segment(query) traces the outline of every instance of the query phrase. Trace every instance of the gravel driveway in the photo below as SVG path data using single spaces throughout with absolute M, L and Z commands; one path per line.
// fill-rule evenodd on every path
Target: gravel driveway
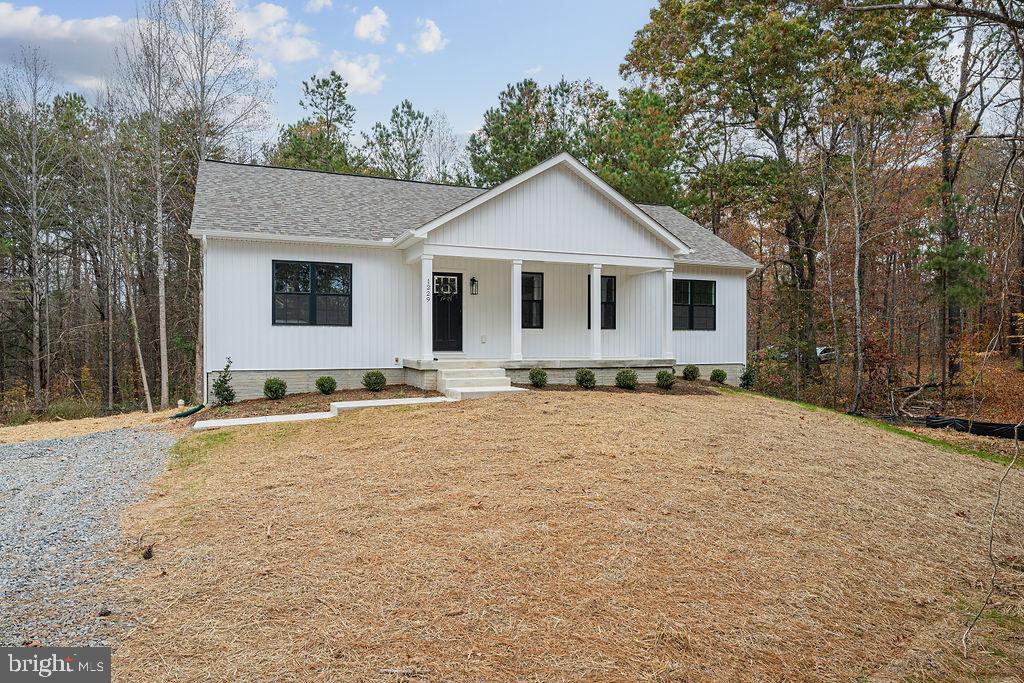
M 0 645 L 19 645 L 32 639 L 54 647 L 105 643 L 103 619 L 99 616 L 104 605 L 96 583 L 118 574 L 114 553 L 120 538 L 120 515 L 125 507 L 144 496 L 149 480 L 164 470 L 169 449 L 176 439 L 173 434 L 164 431 L 129 428 L 74 437 L 0 446 Z

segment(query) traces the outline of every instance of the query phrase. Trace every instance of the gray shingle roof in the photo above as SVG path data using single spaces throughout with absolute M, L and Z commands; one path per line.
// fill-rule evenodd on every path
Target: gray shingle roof
M 678 256 L 677 260 L 684 263 L 707 264 L 755 268 L 760 264 L 740 250 L 670 206 L 660 205 L 637 204 L 638 207 L 671 232 L 693 250 L 694 253 Z
M 206 161 L 200 164 L 191 229 L 199 231 L 226 231 L 309 237 L 347 238 L 375 240 L 397 237 L 407 230 L 416 228 L 485 191 L 479 188 L 458 187 L 378 178 Z
M 485 192 L 483 188 L 463 187 L 361 176 L 218 162 L 205 161 L 200 164 L 191 229 L 197 232 L 254 233 L 275 236 L 377 240 L 400 237 L 406 230 L 415 229 Z M 679 258 L 683 262 L 755 267 L 756 263 L 740 251 L 671 207 L 637 204 L 643 211 L 693 249 L 695 253 Z

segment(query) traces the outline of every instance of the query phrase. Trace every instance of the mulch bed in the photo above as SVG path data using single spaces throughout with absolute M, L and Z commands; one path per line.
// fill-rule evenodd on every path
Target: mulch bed
M 229 406 L 213 406 L 188 418 L 193 422 L 200 420 L 321 412 L 329 410 L 332 402 L 345 401 L 429 397 L 442 396 L 439 392 L 420 389 L 409 385 L 389 385 L 379 392 L 373 392 L 363 389 L 340 390 L 328 395 L 317 392 L 290 394 L 279 400 L 261 399 L 254 399 L 239 401 Z
M 611 385 L 599 385 L 591 389 L 584 389 L 574 384 L 549 384 L 542 388 L 537 388 L 527 383 L 513 385 L 535 391 L 547 392 L 551 391 L 560 392 L 582 392 L 586 391 L 606 393 L 648 393 L 668 395 L 715 395 L 717 392 L 709 382 L 677 380 L 671 389 L 667 390 L 659 388 L 653 384 L 641 384 L 634 390 L 626 389 Z

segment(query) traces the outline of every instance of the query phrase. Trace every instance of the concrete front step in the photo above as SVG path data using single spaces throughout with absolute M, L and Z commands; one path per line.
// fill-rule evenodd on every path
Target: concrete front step
M 467 400 L 483 398 L 499 394 L 512 393 L 516 393 L 526 391 L 526 389 L 508 386 L 493 386 L 491 387 L 457 388 L 450 388 L 445 390 L 445 395 L 450 398 L 456 400 Z
M 471 388 L 484 387 L 506 387 L 511 386 L 511 380 L 505 376 L 499 377 L 462 378 L 446 379 L 439 381 L 440 390 L 451 389 Z
M 447 368 L 438 370 L 439 376 L 446 378 L 469 378 L 492 377 L 505 377 L 506 373 L 504 369 L 496 367 L 488 367 L 486 368 Z

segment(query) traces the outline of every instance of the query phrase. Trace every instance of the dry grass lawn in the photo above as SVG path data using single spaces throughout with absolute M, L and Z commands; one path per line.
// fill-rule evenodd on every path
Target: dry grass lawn
M 167 426 L 170 416 L 178 412 L 177 408 L 151 413 L 141 411 L 103 417 L 35 422 L 17 426 L 0 427 L 0 444 L 8 444 L 48 439 L 65 438 L 129 427 L 156 425 Z
M 156 543 L 154 559 L 125 558 L 142 566 L 141 575 L 120 586 L 116 613 L 141 621 L 115 646 L 114 677 L 119 680 L 357 681 L 894 680 L 1019 680 L 1024 666 L 1024 499 L 1020 469 L 1012 474 L 995 540 L 1002 584 L 965 661 L 958 652 L 959 636 L 970 609 L 980 602 L 987 571 L 984 548 L 998 466 L 908 439 L 830 412 L 739 394 L 705 396 L 533 392 L 479 401 L 351 412 L 335 420 L 194 434 L 180 444 L 176 461 L 149 498 L 126 519 L 128 537 Z

